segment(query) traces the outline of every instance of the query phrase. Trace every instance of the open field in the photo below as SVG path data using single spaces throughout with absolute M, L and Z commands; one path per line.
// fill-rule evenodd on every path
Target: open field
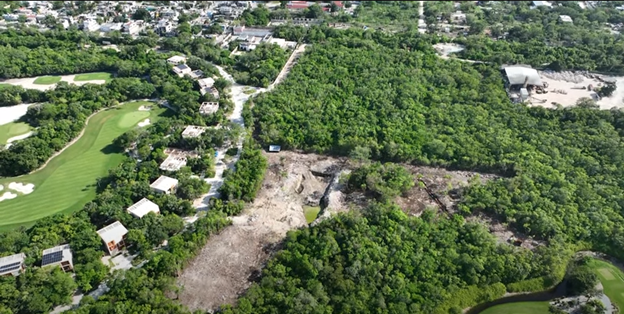
M 487 309 L 481 312 L 480 314 L 549 314 L 549 302 L 545 301 L 543 302 L 520 302 L 504 304 L 495 306 Z
M 164 109 L 155 109 L 151 111 L 138 111 L 139 107 L 150 103 L 144 102 L 132 102 L 119 107 L 109 109 L 101 112 L 91 117 L 82 137 L 53 159 L 43 168 L 31 174 L 15 178 L 6 178 L 0 179 L 0 185 L 4 186 L 5 193 L 11 181 L 27 184 L 34 184 L 34 191 L 27 195 L 19 195 L 15 198 L 0 202 L 0 230 L 28 224 L 43 217 L 60 212 L 72 212 L 80 209 L 95 196 L 95 183 L 97 178 L 106 175 L 109 169 L 119 163 L 123 157 L 117 149 L 111 145 L 112 141 L 120 135 L 136 126 L 142 120 L 149 117 L 153 122 L 164 113 Z
M 74 77 L 74 81 L 83 81 L 100 80 L 104 80 L 109 81 L 112 77 L 111 73 L 103 72 L 96 72 L 94 73 L 79 74 Z
M 0 126 L 0 145 L 3 145 L 7 143 L 7 140 L 13 137 L 27 133 L 32 129 L 27 123 L 19 122 L 11 122 Z
M 43 77 L 39 77 L 34 80 L 33 84 L 44 85 L 50 85 L 58 83 L 60 80 L 61 82 L 61 77 L 59 76 L 41 76 Z
M 221 305 L 234 303 L 240 293 L 244 292 L 259 275 L 266 262 L 279 246 L 289 230 L 308 227 L 303 206 L 318 206 L 318 202 L 329 184 L 331 176 L 317 176 L 320 172 L 328 174 L 338 172 L 344 163 L 339 159 L 312 154 L 302 154 L 283 151 L 277 154 L 266 154 L 269 165 L 261 188 L 254 202 L 247 207 L 239 216 L 233 218 L 233 225 L 226 228 L 220 233 L 212 236 L 198 255 L 184 270 L 178 280 L 178 285 L 185 286 L 178 299 L 192 310 L 200 309 L 213 310 Z
M 590 266 L 595 269 L 604 288 L 604 292 L 615 305 L 620 309 L 624 309 L 624 274 L 621 269 L 608 262 L 596 259 L 592 259 Z

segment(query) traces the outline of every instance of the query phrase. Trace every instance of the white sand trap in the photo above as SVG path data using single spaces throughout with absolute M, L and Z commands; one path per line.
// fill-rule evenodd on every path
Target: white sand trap
M 34 184 L 27 184 L 12 182 L 8 185 L 8 189 L 10 189 L 18 192 L 22 194 L 29 194 L 33 192 L 34 188 Z
M 140 111 L 149 111 L 151 110 L 151 106 L 141 106 L 137 109 Z
M 0 190 L 1 192 L 4 188 L 1 184 L 0 186 Z
M 0 195 L 0 202 L 4 200 L 13 199 L 17 197 L 17 195 L 13 193 L 9 192 L 5 192 L 1 197 Z
M 0 126 L 5 124 L 10 123 L 19 119 L 27 113 L 27 109 L 32 104 L 19 104 L 19 105 L 4 107 L 0 107 Z
M 7 144 L 9 144 L 15 141 L 21 140 L 27 138 L 33 134 L 35 133 L 31 131 L 30 132 L 10 138 L 7 140 Z
M 138 124 L 139 127 L 143 127 L 149 125 L 150 123 L 150 119 L 145 119 L 145 120 L 139 123 Z

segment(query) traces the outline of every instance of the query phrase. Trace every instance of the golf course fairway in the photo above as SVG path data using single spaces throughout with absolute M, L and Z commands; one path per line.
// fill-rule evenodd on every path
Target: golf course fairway
M 152 111 L 138 111 L 139 106 L 153 104 L 148 102 L 130 102 L 117 107 L 108 109 L 100 112 L 91 117 L 81 138 L 53 159 L 43 168 L 25 176 L 0 179 L 0 186 L 3 186 L 0 196 L 6 192 L 17 194 L 16 198 L 0 201 L 0 231 L 24 225 L 29 225 L 43 217 L 62 212 L 73 212 L 81 209 L 84 205 L 95 197 L 95 184 L 97 178 L 105 176 L 109 170 L 119 164 L 124 156 L 116 149 L 111 149 L 111 145 L 114 139 L 133 128 L 140 122 L 148 118 L 153 124 L 166 110 L 154 105 Z M 34 192 L 24 195 L 7 188 L 11 182 L 27 184 L 34 184 Z

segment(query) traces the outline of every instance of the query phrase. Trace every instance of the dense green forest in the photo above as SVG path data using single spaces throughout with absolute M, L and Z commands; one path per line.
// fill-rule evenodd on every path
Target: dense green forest
M 551 274 L 566 264 L 569 252 L 554 244 L 534 252 L 498 243 L 482 225 L 466 223 L 459 215 L 449 219 L 427 212 L 421 217 L 407 217 L 398 207 L 378 202 L 361 213 L 341 214 L 315 227 L 289 233 L 282 249 L 263 271 L 263 278 L 246 293 L 235 309 L 227 307 L 221 313 L 460 313 L 466 306 L 500 297 L 505 291 L 505 284 Z
M 503 89 L 502 79 L 496 67 L 443 60 L 437 57 L 425 38 L 410 34 L 394 35 L 357 31 L 339 32 L 328 30 L 320 34 L 326 38 L 313 46 L 274 93 L 259 96 L 253 109 L 257 138 L 262 144 L 279 143 L 283 148 L 346 155 L 359 148 L 368 148 L 375 159 L 408 162 L 498 173 L 510 178 L 492 181 L 485 185 L 476 185 L 465 191 L 460 209 L 467 214 L 483 212 L 499 215 L 503 220 L 519 230 L 542 239 L 562 237 L 568 241 L 587 244 L 597 249 L 620 257 L 624 243 L 622 223 L 624 152 L 622 140 L 624 133 L 624 114 L 620 111 L 600 111 L 584 107 L 554 110 L 510 104 Z

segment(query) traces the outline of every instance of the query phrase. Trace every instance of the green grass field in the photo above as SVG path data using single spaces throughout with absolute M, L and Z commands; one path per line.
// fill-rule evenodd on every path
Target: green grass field
M 304 212 L 305 217 L 308 224 L 311 223 L 317 218 L 320 211 L 320 207 L 318 206 L 303 206 Z
M 111 73 L 101 72 L 95 72 L 97 73 L 93 73 L 79 74 L 75 76 L 74 81 L 83 81 L 100 80 L 104 80 L 109 81 L 112 77 Z
M 101 112 L 91 118 L 83 136 L 75 143 L 55 158 L 44 168 L 32 174 L 17 178 L 6 178 L 0 179 L 0 185 L 4 185 L 4 190 L 1 194 L 7 191 L 7 187 L 10 182 L 32 183 L 36 186 L 33 193 L 26 195 L 18 195 L 17 198 L 0 202 L 0 230 L 10 229 L 22 225 L 30 225 L 36 220 L 46 216 L 61 212 L 71 212 L 79 210 L 95 196 L 95 187 L 96 179 L 107 174 L 108 170 L 121 162 L 123 155 L 111 144 L 114 139 L 134 127 L 144 119 L 149 118 L 153 122 L 165 114 L 165 110 L 154 106 L 152 111 L 137 111 L 141 105 L 151 105 L 147 102 L 133 102 Z
M 59 76 L 43 76 L 38 78 L 32 83 L 36 84 L 41 85 L 50 85 L 58 83 L 61 79 L 61 77 Z
M 27 133 L 32 129 L 27 123 L 19 122 L 11 122 L 11 123 L 0 125 L 0 145 L 4 145 L 9 138 Z
M 549 302 L 520 302 L 504 304 L 499 305 L 491 307 L 481 312 L 480 314 L 549 314 Z
M 595 269 L 604 288 L 604 292 L 614 304 L 616 304 L 619 309 L 624 309 L 624 273 L 620 269 L 608 262 L 596 259 L 592 259 L 590 266 Z

